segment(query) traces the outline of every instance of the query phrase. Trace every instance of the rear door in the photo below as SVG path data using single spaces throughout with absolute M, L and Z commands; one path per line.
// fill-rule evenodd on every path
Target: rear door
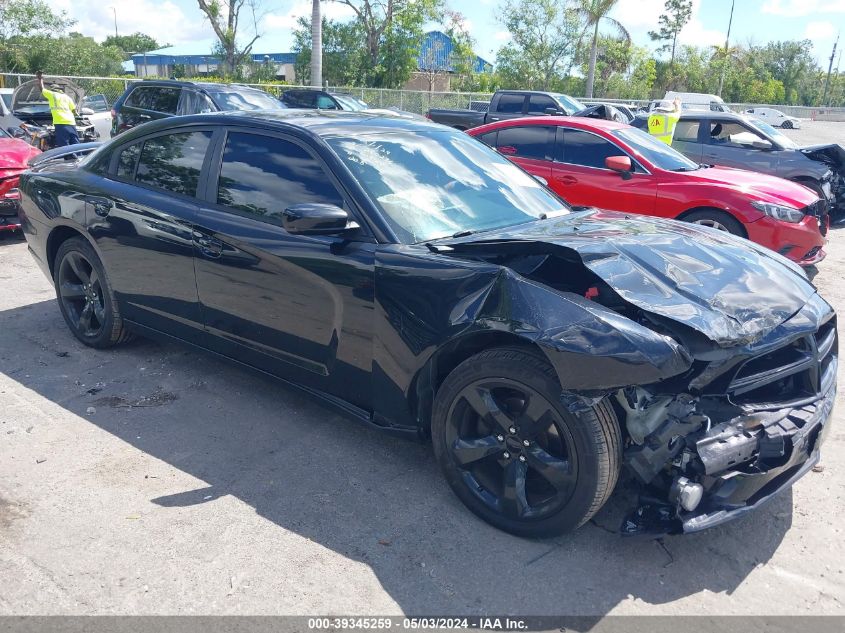
M 672 147 L 696 163 L 701 163 L 704 149 L 701 136 L 702 121 L 699 119 L 680 119 L 676 126 L 672 144 Z
M 371 404 L 372 339 L 375 241 L 364 231 L 350 236 L 307 236 L 288 234 L 280 224 L 285 209 L 299 203 L 322 203 L 342 206 L 355 216 L 355 207 L 316 152 L 305 142 L 297 138 L 232 129 L 220 139 L 194 233 L 197 286 L 211 346 L 218 351 L 282 377 L 338 396 L 365 409 Z
M 191 127 L 152 136 L 119 146 L 112 153 L 108 177 L 99 179 L 98 188 L 86 191 L 86 213 L 90 235 L 96 240 L 125 319 L 199 343 L 204 339 L 194 273 L 192 227 L 198 209 L 197 192 L 207 173 L 207 165 L 213 134 L 209 128 Z
M 548 182 L 550 178 L 555 128 L 551 126 L 530 125 L 499 128 L 494 142 L 496 150 L 533 175 L 541 177 Z
M 142 85 L 134 88 L 130 93 L 119 110 L 117 132 L 129 129 L 147 121 L 176 115 L 181 95 L 181 88 L 168 86 L 146 86 Z
M 555 156 L 550 183 L 552 189 L 573 206 L 593 206 L 617 211 L 650 214 L 654 212 L 657 193 L 657 184 L 654 176 L 649 173 L 632 157 L 620 147 L 601 136 L 589 131 L 561 126 L 557 131 Z M 605 167 L 605 159 L 612 156 L 629 156 L 636 169 L 629 179 L 623 179 L 622 175 Z

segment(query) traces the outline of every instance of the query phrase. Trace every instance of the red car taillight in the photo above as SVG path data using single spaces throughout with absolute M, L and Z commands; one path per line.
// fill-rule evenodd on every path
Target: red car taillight
M 20 189 L 14 188 L 5 193 L 3 196 L 4 199 L 9 200 L 20 200 L 21 196 Z

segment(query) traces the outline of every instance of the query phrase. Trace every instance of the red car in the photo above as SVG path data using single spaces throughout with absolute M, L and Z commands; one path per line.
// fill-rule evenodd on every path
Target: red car
M 776 251 L 802 266 L 810 266 L 824 259 L 825 234 L 828 228 L 827 208 L 815 193 L 802 185 L 776 177 L 743 170 L 699 165 L 642 131 L 627 125 L 604 120 L 561 117 L 537 117 L 502 121 L 474 128 L 467 133 L 494 148 L 530 173 L 547 181 L 549 187 L 572 206 L 589 206 L 612 210 L 670 218 L 701 224 L 742 236 Z
M 0 232 L 13 231 L 21 228 L 19 217 L 20 194 L 17 189 L 19 177 L 28 167 L 27 163 L 29 159 L 41 153 L 38 149 L 21 140 L 9 136 L 5 131 L 0 128 Z

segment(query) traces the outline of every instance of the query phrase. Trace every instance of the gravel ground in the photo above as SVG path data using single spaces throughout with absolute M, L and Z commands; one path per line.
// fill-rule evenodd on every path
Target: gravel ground
M 95 352 L 74 341 L 62 322 L 51 287 L 31 261 L 23 241 L 0 241 L 0 559 L 0 614 L 525 614 L 845 614 L 845 408 L 840 400 L 823 459 L 824 471 L 811 473 L 768 506 L 736 523 L 695 535 L 654 540 L 625 540 L 611 533 L 625 505 L 618 494 L 593 522 L 572 535 L 550 540 L 522 540 L 494 530 L 468 513 L 448 490 L 427 447 L 377 434 L 270 380 L 181 347 L 141 340 L 115 351 Z M 845 228 L 832 231 L 827 257 L 815 280 L 823 295 L 845 314 Z M 790 135 L 807 142 L 830 140 L 832 131 L 812 123 Z

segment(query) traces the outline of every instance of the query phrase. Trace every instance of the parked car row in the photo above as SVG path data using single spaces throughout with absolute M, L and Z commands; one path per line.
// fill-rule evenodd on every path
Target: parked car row
M 605 504 L 624 468 L 642 494 L 620 529 L 627 534 L 695 532 L 746 515 L 795 482 L 817 464 L 835 400 L 838 351 L 836 316 L 798 266 L 765 247 L 710 227 L 642 215 L 677 216 L 696 196 L 708 201 L 719 192 L 749 218 L 741 227 L 803 225 L 807 235 L 820 232 L 817 198 L 809 189 L 738 171 L 702 168 L 629 126 L 581 118 L 537 117 L 498 122 L 469 134 L 427 121 L 384 113 L 282 109 L 168 117 L 126 130 L 81 159 L 72 148 L 44 155 L 20 178 L 21 220 L 32 257 L 55 286 L 59 309 L 74 337 L 95 349 L 116 346 L 136 334 L 183 341 L 286 380 L 357 420 L 383 431 L 430 441 L 447 482 L 468 509 L 498 528 L 526 537 L 558 534 L 584 524 Z M 619 196 L 632 206 L 627 214 L 594 209 L 595 200 L 612 207 Z M 741 178 L 753 192 L 745 202 L 737 192 Z M 514 163 L 546 179 L 551 191 Z M 790 224 L 791 207 L 803 217 Z

